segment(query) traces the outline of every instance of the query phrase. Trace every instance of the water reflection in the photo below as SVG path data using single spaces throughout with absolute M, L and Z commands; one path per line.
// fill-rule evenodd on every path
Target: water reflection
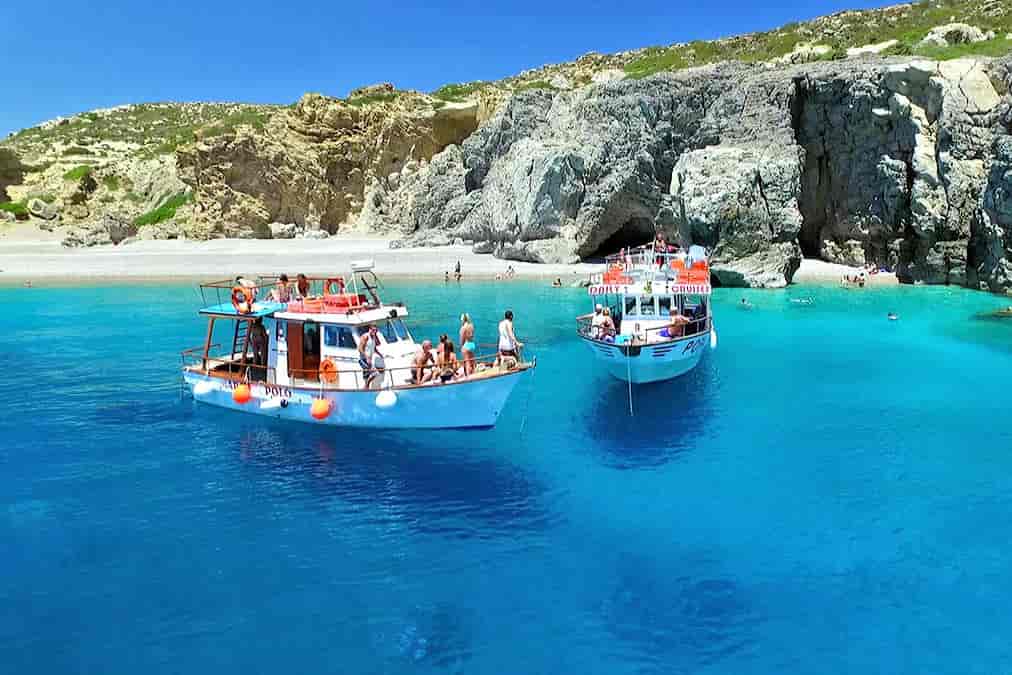
M 673 380 L 632 387 L 633 415 L 629 415 L 629 388 L 627 383 L 609 377 L 599 383 L 599 395 L 586 399 L 591 403 L 587 415 L 588 433 L 605 464 L 620 469 L 654 468 L 668 463 L 684 452 L 695 449 L 703 444 L 708 422 L 715 412 L 711 397 L 714 391 L 712 364 L 706 356 L 703 361 L 691 372 Z
M 484 441 L 478 434 L 440 433 L 413 434 L 322 429 L 294 423 L 276 422 L 240 433 L 231 440 L 243 461 L 263 469 L 267 477 L 284 491 L 309 490 L 312 494 L 338 498 L 351 508 L 375 507 L 377 517 L 397 521 L 419 532 L 478 538 L 505 535 L 518 530 L 542 530 L 549 516 L 541 500 L 546 488 L 520 469 L 484 455 L 486 451 L 476 446 Z
M 473 657 L 473 630 L 474 618 L 461 608 L 449 603 L 438 603 L 432 606 L 417 606 L 406 612 L 405 616 L 383 620 L 370 625 L 370 636 L 375 654 L 393 665 L 400 663 L 410 664 L 413 670 L 428 668 L 460 673 Z

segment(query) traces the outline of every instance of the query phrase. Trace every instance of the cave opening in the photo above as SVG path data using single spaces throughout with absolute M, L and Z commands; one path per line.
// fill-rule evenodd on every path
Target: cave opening
M 591 253 L 583 258 L 586 262 L 603 261 L 605 256 L 619 253 L 622 248 L 630 248 L 649 244 L 655 236 L 655 227 L 652 219 L 641 217 L 633 217 L 627 221 L 602 243 Z
M 803 148 L 805 154 L 801 178 L 801 191 L 798 201 L 803 223 L 797 239 L 805 258 L 820 259 L 822 233 L 827 223 L 827 207 L 831 192 L 831 165 L 823 140 L 823 117 L 818 109 L 813 109 L 809 103 L 808 81 L 799 77 L 795 82 L 795 89 L 791 102 L 791 120 L 796 142 Z

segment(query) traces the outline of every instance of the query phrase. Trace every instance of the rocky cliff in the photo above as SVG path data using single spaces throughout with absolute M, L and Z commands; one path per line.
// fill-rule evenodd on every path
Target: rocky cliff
M 547 65 L 504 80 L 448 85 L 428 95 L 381 85 L 355 90 L 344 100 L 309 93 L 291 107 L 224 104 L 140 105 L 87 113 L 19 133 L 0 146 L 0 218 L 26 218 L 67 231 L 68 246 L 114 242 L 131 237 L 262 237 L 321 236 L 340 231 L 370 231 L 400 236 L 399 244 L 437 245 L 460 239 L 475 242 L 476 250 L 518 260 L 555 261 L 589 258 L 648 240 L 656 229 L 714 250 L 716 281 L 729 285 L 779 286 L 789 282 L 803 255 L 850 264 L 874 263 L 895 267 L 903 281 L 960 284 L 993 290 L 1012 288 L 1010 168 L 1010 8 L 995 0 L 937 0 L 859 12 L 845 12 L 763 33 L 584 57 L 569 63 Z
M 803 254 L 845 264 L 874 263 L 896 267 L 902 280 L 962 284 L 996 290 L 1012 287 L 1009 211 L 1010 58 L 996 61 L 974 59 L 939 62 L 904 59 L 826 62 L 773 70 L 744 64 L 727 64 L 588 87 L 576 92 L 526 92 L 513 97 L 466 141 L 443 151 L 392 189 L 377 184 L 367 199 L 376 205 L 361 216 L 373 229 L 407 228 L 410 244 L 443 243 L 455 237 L 490 243 L 498 256 L 539 261 L 576 260 L 649 240 L 656 226 L 687 243 L 701 243 L 713 249 L 720 283 L 774 286 L 788 283 Z

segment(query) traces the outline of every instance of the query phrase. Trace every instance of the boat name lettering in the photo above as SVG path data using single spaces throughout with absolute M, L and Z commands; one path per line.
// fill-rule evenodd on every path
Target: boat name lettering
M 619 285 L 607 284 L 601 284 L 597 285 L 592 285 L 588 287 L 588 293 L 592 296 L 615 294 L 621 293 L 624 287 Z
M 686 343 L 683 349 L 682 354 L 689 353 L 689 352 L 693 353 L 698 350 L 703 343 L 703 341 L 699 339 L 695 339 L 697 340 L 692 340 Z
M 286 387 L 276 385 L 264 384 L 264 391 L 267 396 L 274 396 L 286 398 L 290 398 L 292 394 L 291 390 Z

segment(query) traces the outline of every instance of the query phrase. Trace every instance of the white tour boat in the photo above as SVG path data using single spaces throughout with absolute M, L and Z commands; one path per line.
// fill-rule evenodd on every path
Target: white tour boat
M 352 273 L 347 288 L 342 277 L 304 279 L 316 295 L 284 303 L 261 298 L 277 284 L 277 277 L 261 276 L 254 280 L 236 279 L 200 285 L 204 306 L 199 313 L 209 319 L 204 345 L 183 351 L 183 377 L 196 401 L 259 415 L 336 426 L 380 428 L 457 428 L 493 426 L 523 372 L 535 367 L 535 363 L 506 357 L 476 355 L 473 372 L 465 375 L 462 370 L 415 385 L 414 359 L 422 346 L 414 341 L 404 321 L 409 313 L 403 303 L 382 303 L 371 261 L 352 263 Z M 359 340 L 374 325 L 382 362 L 360 362 Z M 208 306 L 208 293 L 218 301 Z
M 709 264 L 705 249 L 693 245 L 687 253 L 659 251 L 649 246 L 607 257 L 605 273 L 594 276 L 588 289 L 595 306 L 594 312 L 577 318 L 577 332 L 602 366 L 615 378 L 637 384 L 666 380 L 680 376 L 696 366 L 707 349 L 716 348 L 717 338 L 713 324 L 710 304 L 711 288 Z

